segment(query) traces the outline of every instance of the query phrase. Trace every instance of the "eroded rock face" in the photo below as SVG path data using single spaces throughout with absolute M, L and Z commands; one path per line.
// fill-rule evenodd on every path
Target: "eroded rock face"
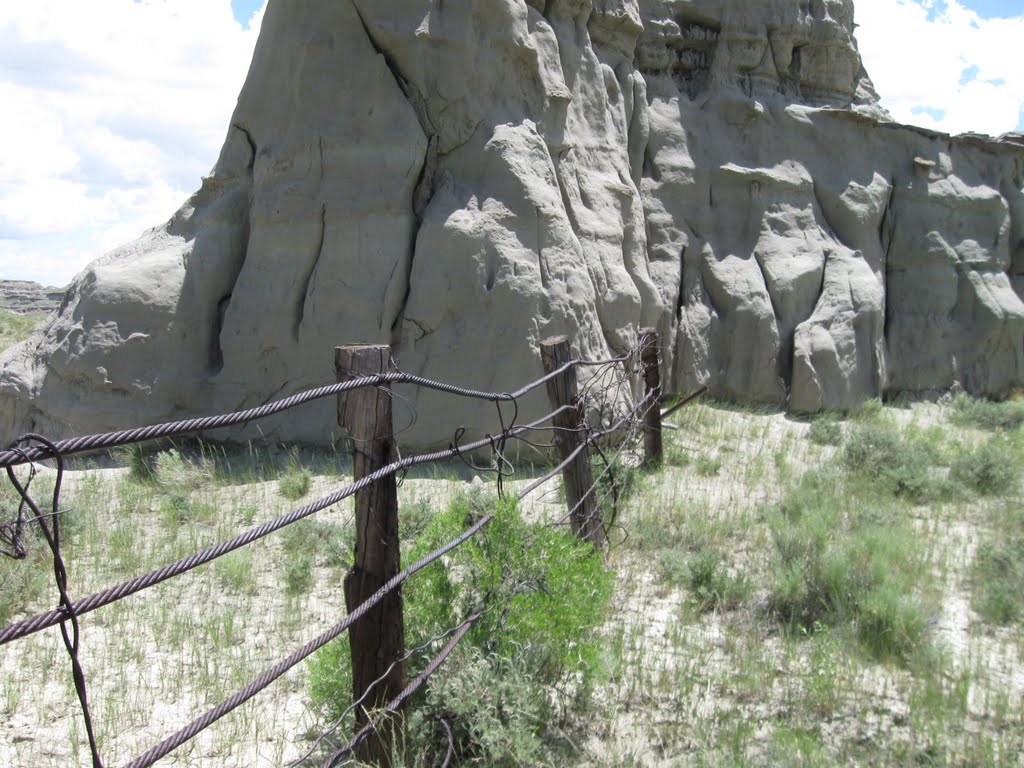
M 37 283 L 29 281 L 7 280 L 0 280 L 0 307 L 22 314 L 31 313 L 48 313 L 58 309 L 64 296 L 64 291 L 58 288 L 41 286 Z
M 0 359 L 0 431 L 84 432 L 248 406 L 333 379 L 333 346 L 349 342 L 387 342 L 402 369 L 485 389 L 506 390 L 540 375 L 539 341 L 566 332 L 580 356 L 603 357 L 630 349 L 642 324 L 659 327 L 665 344 L 665 377 L 672 392 L 708 385 L 717 396 L 775 403 L 802 411 L 848 407 L 884 393 L 961 387 L 996 396 L 1024 382 L 1024 148 L 1018 142 L 949 137 L 887 123 L 855 48 L 851 0 L 640 0 L 273 0 L 220 159 L 203 186 L 167 224 L 94 263 L 72 283 L 60 313 L 45 330 Z M 400 390 L 403 445 L 447 444 L 455 426 L 493 430 L 493 408 L 422 391 Z M 336 428 L 331 402 L 259 426 L 263 434 L 324 442 Z M 541 392 L 524 403 L 524 416 L 545 406 Z

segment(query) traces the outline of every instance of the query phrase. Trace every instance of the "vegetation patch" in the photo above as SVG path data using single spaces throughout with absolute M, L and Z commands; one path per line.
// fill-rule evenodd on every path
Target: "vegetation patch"
M 48 316 L 44 313 L 29 313 L 25 314 L 13 312 L 6 309 L 0 309 L 0 352 L 5 350 L 27 339 L 35 328 Z
M 832 415 L 827 415 L 813 419 L 807 434 L 808 439 L 814 444 L 823 446 L 827 445 L 836 446 L 840 445 L 842 441 L 843 435 L 842 425 L 836 417 Z
M 771 515 L 770 522 L 775 555 L 771 600 L 774 611 L 791 630 L 807 633 L 820 626 L 847 626 L 854 630 L 866 649 L 876 657 L 907 659 L 923 641 L 927 617 L 915 593 L 921 569 L 921 558 L 912 533 L 901 519 L 899 507 L 880 499 L 855 498 L 844 478 L 837 471 L 808 472 Z
M 878 421 L 869 421 L 854 427 L 847 441 L 842 456 L 844 466 L 855 477 L 870 484 L 875 489 L 918 503 L 941 497 L 947 491 L 941 481 L 931 470 L 938 458 L 933 448 L 922 441 L 906 439 L 893 425 Z
M 410 745 L 418 764 L 432 765 L 448 744 L 440 725 L 431 716 L 443 717 L 453 732 L 461 764 L 512 766 L 547 764 L 559 747 L 558 722 L 571 709 L 587 699 L 601 666 L 597 629 L 603 621 L 614 578 L 591 548 L 560 528 L 524 523 L 513 500 L 492 501 L 476 495 L 463 495 L 435 516 L 403 555 L 407 562 L 413 562 L 461 533 L 482 515 L 494 510 L 495 518 L 487 527 L 444 559 L 421 571 L 405 585 L 406 644 L 409 649 L 427 645 L 430 650 L 409 660 L 409 678 L 420 672 L 441 644 L 432 643 L 476 610 L 485 611 L 438 675 L 432 678 L 413 709 L 419 713 L 410 723 Z M 309 665 L 310 696 L 329 721 L 337 718 L 352 699 L 347 641 L 344 637 L 319 652 Z
M 961 393 L 953 399 L 950 419 L 956 424 L 991 431 L 1008 431 L 1017 429 L 1024 425 L 1024 399 L 1013 399 L 999 402 L 972 398 Z
M 1017 504 L 993 516 L 996 530 L 980 546 L 976 555 L 972 571 L 973 608 L 988 622 L 999 625 L 1006 625 L 1019 622 L 1024 618 L 1024 506 Z
M 312 481 L 312 472 L 303 465 L 297 451 L 292 451 L 289 455 L 284 471 L 277 483 L 279 491 L 283 497 L 291 501 L 296 501 L 304 497 L 309 492 Z
M 1017 481 L 1020 471 L 1019 461 L 1008 440 L 999 434 L 974 447 L 963 448 L 952 464 L 950 470 L 951 477 L 978 494 L 991 496 L 1007 493 Z

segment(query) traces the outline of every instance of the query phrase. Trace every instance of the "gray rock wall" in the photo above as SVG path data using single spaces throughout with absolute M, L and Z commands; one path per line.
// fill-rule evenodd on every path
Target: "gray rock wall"
M 665 375 L 673 392 L 706 385 L 719 397 L 775 403 L 799 411 L 852 407 L 870 396 L 961 387 L 980 395 L 1000 396 L 1024 381 L 1024 148 L 1012 141 L 949 137 L 888 123 L 855 49 L 852 1 L 620 0 L 273 0 L 222 153 L 209 178 L 169 223 L 94 263 L 73 282 L 62 311 L 45 330 L 0 359 L 0 431 L 82 432 L 248 406 L 332 379 L 332 347 L 351 341 L 389 342 L 402 369 L 482 388 L 505 390 L 540 375 L 539 340 L 566 332 L 581 356 L 602 357 L 630 349 L 639 325 L 657 325 L 665 339 Z M 401 441 L 409 447 L 448 442 L 456 425 L 493 430 L 493 408 L 402 388 Z M 325 403 L 260 426 L 265 435 L 323 441 L 335 430 L 332 404 Z M 527 414 L 545 405 L 539 394 L 524 404 Z

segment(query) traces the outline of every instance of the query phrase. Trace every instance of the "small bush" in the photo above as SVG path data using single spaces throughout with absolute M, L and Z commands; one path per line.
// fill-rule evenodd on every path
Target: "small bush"
M 205 457 L 187 457 L 176 449 L 171 449 L 159 453 L 155 458 L 153 472 L 157 483 L 160 488 L 173 492 L 187 492 L 195 490 L 211 483 L 214 477 L 214 469 L 212 461 Z
M 443 715 L 452 728 L 462 764 L 497 766 L 535 765 L 549 753 L 558 696 L 566 703 L 587 697 L 598 668 L 596 629 L 603 619 L 613 580 L 594 550 L 565 531 L 523 522 L 513 501 L 499 501 L 489 526 L 443 559 L 420 572 L 405 585 L 406 647 L 417 647 L 457 625 L 463 616 L 482 607 L 491 607 L 473 627 L 442 670 L 429 681 L 416 709 L 427 716 L 413 719 L 411 741 L 427 754 L 425 764 L 432 764 L 434 750 L 448 741 L 435 739 L 429 714 Z M 343 638 L 320 651 L 310 663 L 310 695 L 315 705 L 327 718 L 336 719 L 351 698 L 347 643 Z M 477 496 L 462 496 L 432 519 L 420 537 L 402 557 L 410 563 L 464 531 L 467 526 L 492 507 Z M 430 653 L 410 659 L 408 674 L 411 679 L 431 657 Z
M 141 445 L 136 444 L 125 447 L 119 454 L 129 470 L 129 476 L 133 481 L 145 485 L 155 484 L 156 477 L 152 462 L 152 458 L 146 453 Z
M 960 426 L 970 426 L 980 429 L 992 431 L 1004 431 L 1015 430 L 1024 424 L 1024 400 L 1010 400 L 999 402 L 973 398 L 962 394 L 953 398 L 952 421 Z
M 817 626 L 848 625 L 854 629 L 867 651 L 879 657 L 908 658 L 924 639 L 925 617 L 913 593 L 920 566 L 913 536 L 893 517 L 884 515 L 881 510 L 864 509 L 861 501 L 847 507 L 847 488 L 833 476 L 811 471 L 777 509 L 770 522 L 775 551 L 771 604 L 777 616 L 792 629 L 802 633 L 812 633 Z
M 311 568 L 314 563 L 331 568 L 347 568 L 352 561 L 354 542 L 354 529 L 349 526 L 343 526 L 314 519 L 305 519 L 290 526 L 283 532 L 282 541 L 285 553 L 290 561 L 308 560 Z
M 837 446 L 842 442 L 842 437 L 843 433 L 841 424 L 833 418 L 829 417 L 821 417 L 813 421 L 807 434 L 808 439 L 814 444 L 824 446 L 826 445 Z
M 639 487 L 643 470 L 624 461 L 620 455 L 608 459 L 595 452 L 591 454 L 591 469 L 596 488 L 594 497 L 599 505 L 606 510 L 605 521 L 608 526 L 613 526 L 628 499 Z
M 981 495 L 997 495 L 1009 491 L 1017 480 L 1020 472 L 1018 461 L 1008 442 L 1000 436 L 995 436 L 975 448 L 964 448 L 950 466 L 950 477 Z
M 698 474 L 704 477 L 711 477 L 716 476 L 720 473 L 722 466 L 721 458 L 705 456 L 699 456 L 696 462 L 696 470 Z
M 251 594 L 256 591 L 253 579 L 252 554 L 249 549 L 242 549 L 228 554 L 215 561 L 214 566 L 218 581 L 223 588 L 233 593 L 247 592 Z
M 409 541 L 413 540 L 424 532 L 435 515 L 435 511 L 430 503 L 423 501 L 418 501 L 402 505 L 399 512 L 400 540 Z
M 286 594 L 291 597 L 301 596 L 309 592 L 314 584 L 313 557 L 308 553 L 289 555 L 285 566 L 284 579 Z
M 892 426 L 875 423 L 866 423 L 855 428 L 846 443 L 843 453 L 843 462 L 850 472 L 870 482 L 874 488 L 919 503 L 942 494 L 941 485 L 930 475 L 935 455 L 921 442 L 904 440 Z
M 999 532 L 979 547 L 972 569 L 973 595 L 972 605 L 987 622 L 1004 625 L 1024 620 L 1024 507 L 1017 507 L 998 524 Z
M 743 575 L 730 575 L 722 564 L 719 552 L 712 548 L 707 547 L 700 550 L 689 559 L 686 570 L 687 586 L 694 602 L 700 611 L 706 611 L 718 608 L 728 609 L 737 607 L 750 596 L 752 589 L 749 580 Z
M 312 482 L 312 474 L 307 468 L 303 466 L 296 450 L 289 455 L 284 474 L 278 480 L 278 490 L 283 497 L 291 501 L 296 501 L 302 498 L 309 492 Z

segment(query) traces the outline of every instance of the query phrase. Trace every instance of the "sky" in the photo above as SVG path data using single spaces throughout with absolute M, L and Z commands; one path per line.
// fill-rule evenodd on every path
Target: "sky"
M 95 257 L 166 221 L 199 185 L 216 160 L 258 35 L 266 0 L 4 0 L 0 5 L 0 174 L 0 278 L 33 280 L 47 285 L 64 286 Z M 995 135 L 1024 128 L 1024 71 L 1019 54 L 1024 42 L 1024 0 L 855 0 L 858 43 L 867 68 L 886 107 L 896 120 L 950 133 L 973 131 Z

